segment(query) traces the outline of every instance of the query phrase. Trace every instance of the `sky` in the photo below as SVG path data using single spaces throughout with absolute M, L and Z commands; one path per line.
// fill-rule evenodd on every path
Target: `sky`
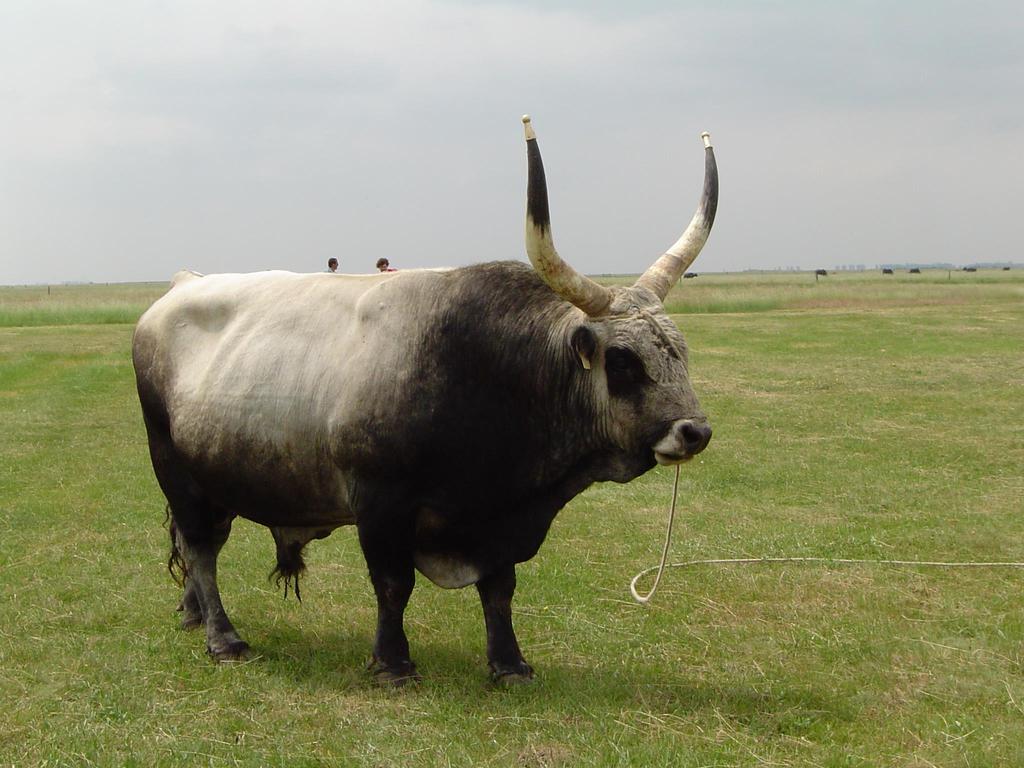
M 719 166 L 721 191 L 716 226 L 693 270 L 718 271 L 916 262 L 1024 261 L 1024 14 L 1011 2 L 781 2 L 746 0 L 704 2 L 385 0 L 378 2 L 315 1 L 115 0 L 96 2 L 5 0 L 0 7 L 0 284 L 165 280 L 182 267 L 206 273 L 280 269 L 320 272 L 336 256 L 343 272 L 370 272 L 381 255 L 398 268 L 455 266 L 497 259 L 524 259 L 525 155 L 521 114 L 531 114 L 546 164 L 555 241 L 562 258 L 589 274 L 640 272 L 677 239 L 693 213 L 703 182 L 702 130 L 710 130 Z

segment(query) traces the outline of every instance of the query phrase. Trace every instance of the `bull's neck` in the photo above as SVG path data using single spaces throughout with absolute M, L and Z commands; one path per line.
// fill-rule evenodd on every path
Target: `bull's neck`
M 586 319 L 580 311 L 566 302 L 559 301 L 546 310 L 537 327 L 542 330 L 543 343 L 537 351 L 541 353 L 536 370 L 539 397 L 536 402 L 538 422 L 544 425 L 538 436 L 538 448 L 544 461 L 531 468 L 537 481 L 543 485 L 564 481 L 570 476 L 588 474 L 597 454 L 607 447 L 605 421 L 595 401 L 592 380 L 593 373 L 585 368 L 569 343 L 573 330 Z M 573 491 L 573 495 L 594 480 L 605 478 L 594 477 L 585 482 L 582 487 Z

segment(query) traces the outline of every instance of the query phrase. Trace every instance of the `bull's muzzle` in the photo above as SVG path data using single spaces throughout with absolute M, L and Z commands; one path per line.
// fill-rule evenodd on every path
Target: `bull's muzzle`
M 706 420 L 681 419 L 673 423 L 665 437 L 660 440 L 654 447 L 655 459 L 660 465 L 671 465 L 680 463 L 691 458 L 705 449 L 710 441 L 712 434 L 712 429 Z

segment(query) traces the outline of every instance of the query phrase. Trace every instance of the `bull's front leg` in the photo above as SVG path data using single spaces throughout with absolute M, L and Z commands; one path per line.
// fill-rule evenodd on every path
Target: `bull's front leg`
M 378 609 L 378 622 L 372 657 L 368 665 L 380 683 L 399 685 L 420 679 L 410 656 L 409 647 L 403 624 L 404 612 L 415 583 L 415 577 L 411 531 L 384 516 L 363 515 L 357 524 L 359 538 L 376 596 Z
M 487 654 L 494 681 L 501 683 L 516 683 L 530 681 L 533 676 L 533 670 L 523 657 L 513 629 L 511 605 L 516 583 L 515 566 L 511 565 L 503 566 L 477 582 L 476 586 L 482 603 L 487 635 Z

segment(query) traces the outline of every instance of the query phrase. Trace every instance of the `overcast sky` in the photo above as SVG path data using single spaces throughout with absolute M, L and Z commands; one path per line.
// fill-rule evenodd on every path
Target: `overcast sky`
M 694 268 L 700 271 L 914 261 L 1024 260 L 1024 14 L 1011 2 L 703 2 L 401 0 L 394 2 L 322 2 L 105 0 L 90 2 L 4 0 L 0 6 L 0 283 L 164 280 L 183 266 L 206 272 L 282 269 L 317 272 L 335 255 L 346 272 L 370 271 L 380 255 L 397 267 L 460 265 L 491 259 L 524 259 L 525 156 L 520 115 L 531 113 L 546 163 L 556 244 L 563 257 L 587 273 L 639 272 L 676 239 L 693 213 L 702 182 L 702 129 L 711 131 L 720 168 L 721 194 L 716 228 Z

